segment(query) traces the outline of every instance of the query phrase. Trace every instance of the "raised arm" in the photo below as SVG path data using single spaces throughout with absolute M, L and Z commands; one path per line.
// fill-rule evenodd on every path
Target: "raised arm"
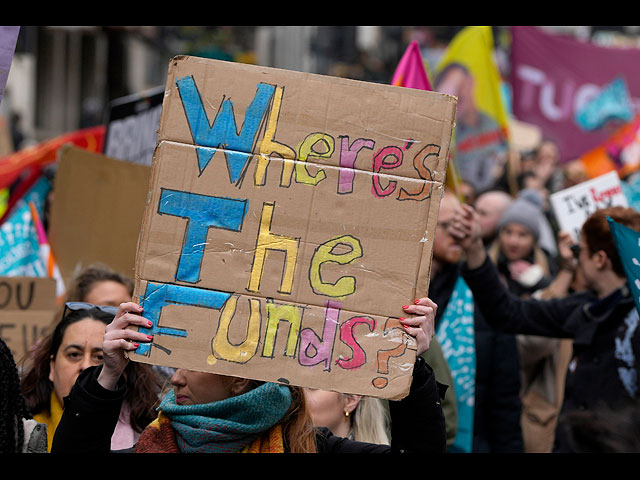
M 107 327 L 103 342 L 104 364 L 86 369 L 79 376 L 70 393 L 64 400 L 64 411 L 53 440 L 52 453 L 109 453 L 111 441 L 127 391 L 126 381 L 122 374 L 128 363 L 125 352 L 137 348 L 138 342 L 150 342 L 148 335 L 126 328 L 130 325 L 149 327 L 149 321 L 140 316 L 141 310 L 137 304 L 129 302 L 121 304 L 113 320 Z

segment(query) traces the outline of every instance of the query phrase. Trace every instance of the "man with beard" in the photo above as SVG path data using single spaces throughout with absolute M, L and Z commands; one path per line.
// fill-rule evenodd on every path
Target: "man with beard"
M 460 203 L 453 193 L 445 193 L 441 201 L 434 241 L 429 297 L 438 305 L 436 317 L 436 334 L 453 377 L 457 403 L 458 421 L 456 438 L 449 452 L 523 452 L 523 445 L 520 421 L 521 406 L 519 396 L 520 383 L 517 345 L 513 335 L 495 332 L 491 329 L 475 306 L 475 301 L 471 292 L 460 275 L 463 250 L 447 230 Z

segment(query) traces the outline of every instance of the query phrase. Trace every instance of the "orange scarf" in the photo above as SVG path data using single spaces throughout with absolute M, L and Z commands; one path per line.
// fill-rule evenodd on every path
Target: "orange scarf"
M 135 449 L 136 453 L 180 453 L 174 432 L 169 419 L 160 412 L 158 418 L 151 423 L 142 433 Z M 275 425 L 261 436 L 257 438 L 249 445 L 243 448 L 239 453 L 284 453 L 284 445 L 281 425 Z

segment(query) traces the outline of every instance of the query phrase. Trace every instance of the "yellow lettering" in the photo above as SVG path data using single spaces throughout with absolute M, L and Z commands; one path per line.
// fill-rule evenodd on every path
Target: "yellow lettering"
M 302 318 L 301 312 L 302 308 L 291 304 L 276 305 L 271 301 L 268 300 L 266 304 L 267 322 L 263 351 L 262 355 L 266 357 L 273 357 L 276 333 L 278 329 L 280 321 L 284 321 L 289 322 L 290 326 L 285 352 L 286 356 L 294 357 Z
M 218 330 L 213 340 L 212 345 L 213 350 L 217 357 L 223 360 L 238 363 L 246 363 L 254 356 L 257 350 L 260 337 L 260 328 L 261 320 L 260 303 L 259 299 L 249 298 L 250 310 L 250 314 L 246 332 L 245 340 L 239 345 L 231 344 L 228 337 L 230 324 L 236 310 L 238 296 L 232 296 L 227 300 L 221 313 Z
M 318 247 L 315 252 L 312 258 L 309 272 L 310 282 L 311 286 L 315 293 L 332 297 L 344 297 L 354 293 L 356 288 L 356 281 L 355 277 L 349 276 L 342 277 L 333 284 L 322 280 L 321 266 L 325 263 L 335 263 L 343 265 L 348 264 L 362 256 L 362 248 L 359 240 L 350 235 L 346 235 L 329 240 Z M 339 245 L 345 245 L 351 248 L 349 252 L 341 254 L 337 254 L 332 251 Z
M 248 287 L 247 290 L 255 293 L 259 292 L 264 265 L 268 251 L 272 250 L 283 251 L 285 254 L 285 263 L 279 293 L 290 294 L 292 290 L 294 274 L 299 247 L 300 238 L 288 237 L 271 233 L 271 225 L 275 203 L 271 202 L 264 202 L 263 207 L 255 254 Z
M 311 156 L 322 158 L 328 158 L 332 156 L 335 145 L 334 139 L 330 136 L 324 133 L 313 133 L 307 136 L 301 144 L 298 151 L 298 161 L 295 166 L 296 178 L 296 182 L 312 185 L 316 185 L 326 177 L 325 171 L 321 169 L 318 170 L 315 176 L 311 176 L 305 163 L 307 159 Z M 319 144 L 325 145 L 325 151 L 319 151 L 313 147 Z
M 276 154 L 285 159 L 295 160 L 295 152 L 293 148 L 274 140 L 282 99 L 284 87 L 280 87 L 275 89 L 273 101 L 268 118 L 266 131 L 261 142 L 257 159 L 256 169 L 254 173 L 254 185 L 259 186 L 265 184 L 266 171 L 272 154 Z M 280 186 L 287 187 L 290 185 L 293 171 L 293 162 L 283 161 L 283 163 Z

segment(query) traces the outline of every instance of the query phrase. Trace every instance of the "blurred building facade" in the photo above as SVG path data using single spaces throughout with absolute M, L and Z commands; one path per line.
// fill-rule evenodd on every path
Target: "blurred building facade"
M 434 65 L 448 43 L 462 26 L 132 26 L 24 26 L 21 30 L 4 97 L 0 107 L 0 115 L 17 122 L 25 140 L 18 148 L 85 127 L 104 124 L 110 101 L 164 85 L 169 61 L 175 55 L 192 55 L 382 83 L 390 82 L 395 67 L 409 41 L 418 40 L 428 65 Z M 618 32 L 634 39 L 640 27 L 542 27 L 586 39 L 600 38 L 605 42 L 615 42 Z M 508 48 L 504 43 L 506 27 L 494 27 L 498 46 Z

